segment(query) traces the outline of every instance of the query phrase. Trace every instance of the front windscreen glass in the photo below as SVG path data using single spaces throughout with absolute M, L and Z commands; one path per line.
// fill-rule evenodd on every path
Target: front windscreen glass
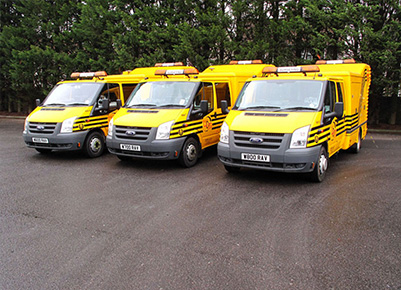
M 52 90 L 44 101 L 43 106 L 87 106 L 92 104 L 97 96 L 99 92 L 104 85 L 103 83 L 80 83 L 63 83 L 58 85 Z
M 156 107 L 160 108 L 167 107 L 185 107 L 189 106 L 191 97 L 195 92 L 199 84 L 198 82 L 181 82 L 173 81 L 171 82 L 161 81 L 155 82 L 147 82 L 139 84 L 131 94 L 130 98 L 126 101 L 126 107 Z
M 245 84 L 238 98 L 234 109 L 241 110 L 267 110 L 271 111 L 298 110 L 316 110 L 318 109 L 322 93 L 324 82 L 322 81 L 298 80 L 256 80 Z

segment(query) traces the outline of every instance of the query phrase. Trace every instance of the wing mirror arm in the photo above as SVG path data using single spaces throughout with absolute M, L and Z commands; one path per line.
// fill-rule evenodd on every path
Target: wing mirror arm
M 206 100 L 201 100 L 200 107 L 200 109 L 196 110 L 193 111 L 192 114 L 196 114 L 201 113 L 204 115 L 206 115 L 208 112 L 208 101 Z

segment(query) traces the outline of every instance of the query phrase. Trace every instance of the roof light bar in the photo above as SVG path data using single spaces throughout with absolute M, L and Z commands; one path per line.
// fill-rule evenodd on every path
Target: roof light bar
M 234 65 L 239 64 L 237 65 L 248 64 L 263 64 L 262 60 L 242 60 L 238 61 L 234 60 L 229 62 L 230 65 Z
M 163 69 L 156 70 L 155 75 L 184 75 L 199 74 L 199 71 L 195 68 L 190 68 L 186 69 L 182 69 L 178 70 L 171 69 L 167 70 Z
M 308 72 L 319 72 L 320 70 L 318 66 L 316 65 L 309 65 L 305 66 L 297 66 L 277 67 L 265 67 L 262 71 L 262 73 L 266 73 L 267 74 L 272 73 L 276 74 L 281 73 L 302 73 L 306 74 Z
M 156 62 L 155 67 L 165 67 L 178 66 L 182 66 L 184 65 L 183 62 L 172 62 L 170 63 L 157 63 Z
M 316 64 L 318 65 L 327 64 L 350 64 L 355 63 L 357 62 L 353 59 L 345 59 L 343 60 L 317 60 Z
M 104 71 L 98 71 L 96 72 L 74 72 L 71 74 L 71 78 L 77 79 L 78 78 L 87 78 L 98 77 L 107 76 L 107 73 Z

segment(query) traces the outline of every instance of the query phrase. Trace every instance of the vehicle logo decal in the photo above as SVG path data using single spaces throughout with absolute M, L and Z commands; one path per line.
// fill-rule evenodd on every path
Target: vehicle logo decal
M 263 143 L 263 139 L 262 138 L 258 138 L 252 137 L 254 138 L 250 138 L 249 141 L 252 143 L 259 143 L 257 144 L 262 143 Z
M 126 135 L 130 135 L 131 136 L 136 134 L 136 132 L 131 130 L 129 130 L 125 132 Z
M 38 127 L 37 125 L 37 130 L 43 131 L 45 128 L 44 126 L 39 125 Z

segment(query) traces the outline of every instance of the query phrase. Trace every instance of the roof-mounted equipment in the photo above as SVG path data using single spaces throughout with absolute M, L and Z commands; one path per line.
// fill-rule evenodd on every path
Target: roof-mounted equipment
M 237 65 L 250 64 L 263 64 L 262 60 L 241 60 L 239 61 L 233 60 L 228 64 L 232 65 L 236 65 L 239 64 Z
M 71 74 L 71 78 L 77 79 L 81 78 L 85 78 L 102 77 L 107 76 L 107 73 L 104 71 L 98 71 L 96 72 L 74 72 Z
M 170 63 L 157 63 L 156 62 L 155 67 L 169 67 L 178 66 L 182 66 L 184 65 L 183 62 L 172 62 Z
M 336 60 L 317 60 L 316 65 L 331 64 L 352 64 L 357 62 L 355 60 L 351 58 L 352 59 Z

